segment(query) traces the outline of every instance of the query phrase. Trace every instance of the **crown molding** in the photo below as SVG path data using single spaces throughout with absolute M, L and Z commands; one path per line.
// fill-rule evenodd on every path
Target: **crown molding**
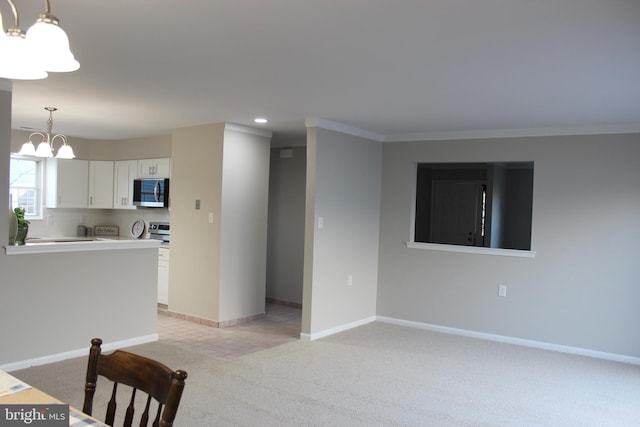
M 435 141 L 438 140 L 459 140 L 478 139 L 501 138 L 534 137 L 568 136 L 573 135 L 619 134 L 632 133 L 640 133 L 640 123 L 621 125 L 588 126 L 578 127 L 556 128 L 505 129 L 453 131 L 384 135 L 383 142 Z
M 640 133 L 640 123 L 634 123 L 623 125 L 610 125 L 543 128 L 503 129 L 493 129 L 471 130 L 394 134 L 384 135 L 349 126 L 338 122 L 322 119 L 313 118 L 304 120 L 307 128 L 317 127 L 381 142 L 399 142 L 422 141 L 455 140 L 537 137 L 584 135 L 615 134 Z

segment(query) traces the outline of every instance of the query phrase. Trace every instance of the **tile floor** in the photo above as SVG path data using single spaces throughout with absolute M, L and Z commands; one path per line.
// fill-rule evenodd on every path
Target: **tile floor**
M 265 316 L 257 320 L 225 328 L 219 328 L 203 325 L 171 316 L 164 310 L 158 309 L 158 328 L 159 338 L 161 342 L 180 345 L 194 351 L 202 352 L 216 357 L 231 358 L 272 347 L 299 339 L 301 318 L 301 309 L 275 304 L 267 303 Z

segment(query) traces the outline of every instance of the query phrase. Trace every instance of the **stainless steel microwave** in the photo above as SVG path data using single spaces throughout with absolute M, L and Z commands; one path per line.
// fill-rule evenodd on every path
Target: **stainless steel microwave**
M 169 179 L 167 178 L 160 179 L 150 178 L 146 178 L 144 179 L 134 179 L 133 192 L 133 204 L 140 207 L 161 208 L 169 208 Z

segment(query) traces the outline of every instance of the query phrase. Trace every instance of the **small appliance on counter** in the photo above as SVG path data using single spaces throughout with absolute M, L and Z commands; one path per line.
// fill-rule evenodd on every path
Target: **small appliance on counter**
M 152 239 L 160 240 L 164 243 L 170 243 L 170 222 L 149 222 L 148 228 L 149 234 L 149 238 Z

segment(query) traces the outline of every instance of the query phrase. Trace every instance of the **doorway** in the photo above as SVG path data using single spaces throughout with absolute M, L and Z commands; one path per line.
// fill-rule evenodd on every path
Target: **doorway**
M 283 311 L 279 307 L 287 307 L 289 316 L 296 315 L 291 309 L 300 311 L 298 316 L 301 320 L 304 265 L 304 249 L 306 186 L 306 137 L 298 145 L 285 147 L 272 146 L 271 152 L 269 182 L 269 208 L 267 248 L 266 301 L 266 309 L 272 311 L 272 316 Z
M 433 181 L 432 194 L 430 235 L 430 242 L 436 243 L 473 246 L 484 246 L 483 224 L 484 212 L 484 200 L 486 200 L 486 186 L 482 183 L 467 181 L 438 181 Z

